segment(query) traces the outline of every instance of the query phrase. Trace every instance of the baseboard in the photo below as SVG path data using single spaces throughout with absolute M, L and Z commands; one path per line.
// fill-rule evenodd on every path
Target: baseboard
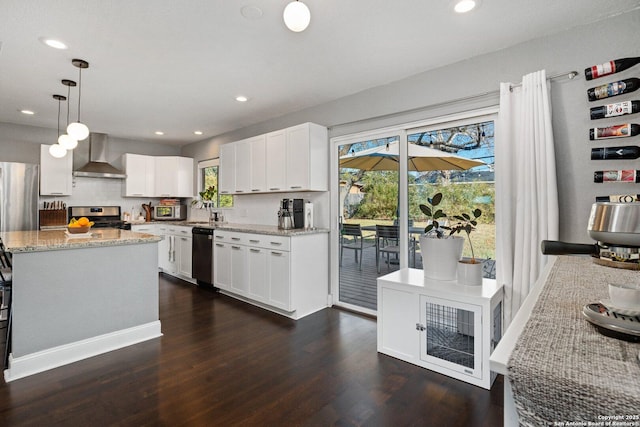
M 4 380 L 8 382 L 31 375 L 68 364 L 131 345 L 162 336 L 161 329 L 161 322 L 158 320 L 153 322 L 71 343 L 15 358 L 11 355 L 9 359 L 9 368 L 4 371 Z

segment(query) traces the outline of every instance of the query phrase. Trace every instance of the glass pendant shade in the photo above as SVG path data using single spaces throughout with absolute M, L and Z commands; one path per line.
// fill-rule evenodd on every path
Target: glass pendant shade
M 308 26 L 310 22 L 310 9 L 303 3 L 297 0 L 290 3 L 285 7 L 283 15 L 285 24 L 292 32 L 300 32 L 305 30 Z
M 61 158 L 65 156 L 67 151 L 66 149 L 59 144 L 54 144 L 49 147 L 49 154 L 55 158 Z
M 77 141 L 85 140 L 89 135 L 89 130 L 87 126 L 79 122 L 75 122 L 68 125 L 67 129 L 67 133 L 69 136 Z
M 78 141 L 74 139 L 70 136 L 68 134 L 64 134 L 59 136 L 58 140 L 58 144 L 60 145 L 67 150 L 72 150 L 77 147 L 78 143 Z

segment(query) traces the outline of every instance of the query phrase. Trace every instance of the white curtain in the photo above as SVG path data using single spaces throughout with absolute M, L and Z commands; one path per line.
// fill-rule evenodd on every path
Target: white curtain
M 497 280 L 504 285 L 505 292 L 504 311 L 505 326 L 508 326 L 540 274 L 546 262 L 546 257 L 541 254 L 540 243 L 544 239 L 557 240 L 559 218 L 555 159 L 551 115 L 550 93 L 545 74 L 543 70 L 524 75 L 521 86 L 517 87 L 510 83 L 500 83 L 500 109 L 495 142 L 496 186 L 496 209 L 497 239 L 496 246 Z

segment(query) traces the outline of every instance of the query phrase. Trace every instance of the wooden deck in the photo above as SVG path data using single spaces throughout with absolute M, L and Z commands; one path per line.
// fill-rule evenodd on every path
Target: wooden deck
M 381 258 L 380 273 L 377 273 L 375 255 L 375 247 L 371 247 L 364 250 L 364 257 L 362 261 L 362 270 L 359 270 L 359 264 L 355 261 L 354 250 L 345 250 L 343 256 L 342 265 L 340 268 L 339 281 L 340 279 L 339 301 L 355 305 L 373 310 L 377 310 L 377 286 L 376 279 L 390 272 L 398 270 L 399 266 L 392 262 L 389 267 L 386 263 L 386 258 Z M 484 277 L 489 278 L 495 278 L 495 260 L 487 260 L 484 266 Z M 409 266 L 412 268 L 422 269 L 422 259 L 420 253 L 416 253 L 415 264 L 414 268 L 412 255 L 410 255 Z

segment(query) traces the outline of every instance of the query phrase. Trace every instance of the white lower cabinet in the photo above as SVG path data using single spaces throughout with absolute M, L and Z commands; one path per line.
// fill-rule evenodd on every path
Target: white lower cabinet
M 484 279 L 482 286 L 466 286 L 451 282 L 439 282 L 425 279 L 422 270 L 412 269 L 403 269 L 378 278 L 378 337 L 377 348 L 379 352 L 490 390 L 496 375 L 490 371 L 489 357 L 502 335 L 502 312 L 503 290 L 494 280 Z
M 148 233 L 157 235 L 163 238 L 158 244 L 158 268 L 163 272 L 190 282 L 197 283 L 192 277 L 192 227 L 188 226 L 178 226 L 155 223 L 151 224 L 132 225 L 132 231 Z
M 328 235 L 324 233 L 285 236 L 238 232 L 217 229 L 214 234 L 214 285 L 223 291 L 228 291 L 229 295 L 236 297 L 292 318 L 298 319 L 328 306 Z

